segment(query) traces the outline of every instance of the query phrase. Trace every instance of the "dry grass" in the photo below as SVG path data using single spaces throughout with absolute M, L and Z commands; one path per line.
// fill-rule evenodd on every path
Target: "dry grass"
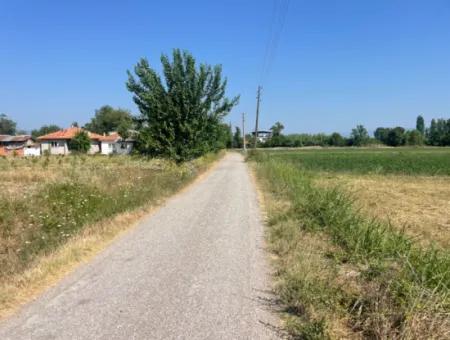
M 357 204 L 361 206 L 364 212 L 369 216 L 390 222 L 395 227 L 404 229 L 406 233 L 424 245 L 428 245 L 433 241 L 443 247 L 450 246 L 450 177 L 400 176 L 358 175 L 340 175 L 319 176 L 319 182 L 326 185 L 333 186 L 338 182 L 343 183 L 353 194 L 356 199 Z
M 29 160 L 0 160 L 0 166 L 6 175 L 0 179 L 0 184 L 8 188 L 11 183 L 17 184 L 12 192 L 0 197 L 14 208 L 25 200 L 33 205 L 46 206 L 48 202 L 35 200 L 46 187 L 67 180 L 93 188 L 100 188 L 105 195 L 126 194 L 133 197 L 133 190 L 137 190 L 136 186 L 149 186 L 153 188 L 135 195 L 139 202 L 129 196 L 128 209 L 111 214 L 108 210 L 104 218 L 97 218 L 75 230 L 65 239 L 60 239 L 54 244 L 44 245 L 42 251 L 33 253 L 24 264 L 19 262 L 21 249 L 31 244 L 27 237 L 32 233 L 48 237 L 38 226 L 30 226 L 23 220 L 28 218 L 28 214 L 20 215 L 8 220 L 2 219 L 11 215 L 9 211 L 0 209 L 0 225 L 2 233 L 0 235 L 0 258 L 3 267 L 0 271 L 10 274 L 0 276 L 0 318 L 6 316 L 53 284 L 81 263 L 87 261 L 113 241 L 117 237 L 132 227 L 144 216 L 152 211 L 172 194 L 192 182 L 192 178 L 200 179 L 221 155 L 211 155 L 191 163 L 180 166 L 160 160 L 97 157 L 81 159 L 51 157 L 48 161 L 44 159 L 37 162 Z M 19 192 L 24 191 L 25 199 Z M 23 167 L 15 166 L 20 162 Z M 51 174 L 57 173 L 58 177 Z

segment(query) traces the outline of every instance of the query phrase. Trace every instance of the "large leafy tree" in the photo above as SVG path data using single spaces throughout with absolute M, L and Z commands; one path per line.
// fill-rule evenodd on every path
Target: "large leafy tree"
M 58 126 L 53 124 L 49 125 L 45 125 L 41 126 L 41 128 L 33 130 L 32 130 L 31 134 L 33 138 L 37 138 L 37 137 L 41 136 L 54 132 L 61 130 L 62 129 Z
M 385 144 L 389 143 L 388 142 L 388 136 L 391 129 L 389 128 L 379 127 L 375 130 L 374 135 L 374 137 L 378 140 Z
M 340 134 L 336 132 L 332 133 L 329 139 L 329 144 L 332 146 L 345 146 L 346 142 L 345 138 Z
M 10 135 L 14 135 L 16 133 L 16 129 L 17 125 L 13 120 L 9 118 L 4 114 L 0 114 L 0 134 Z
M 217 141 L 223 131 L 221 128 L 222 120 L 238 102 L 238 97 L 231 99 L 225 97 L 227 81 L 222 79 L 222 69 L 220 65 L 212 66 L 205 64 L 196 65 L 194 57 L 188 52 L 175 49 L 171 60 L 168 56 L 163 54 L 161 58 L 164 79 L 151 67 L 146 59 L 141 59 L 134 68 L 135 77 L 128 71 L 127 89 L 134 94 L 133 98 L 141 113 L 138 119 L 140 132 L 138 138 L 137 148 L 143 153 L 151 155 L 169 157 L 178 161 L 189 160 L 219 147 Z
M 352 129 L 351 135 L 351 139 L 352 145 L 357 146 L 361 146 L 366 145 L 368 144 L 370 139 L 368 133 L 366 129 L 363 125 L 357 125 L 356 128 Z
M 394 128 L 389 130 L 387 138 L 387 144 L 390 146 L 400 146 L 405 144 L 405 129 L 401 127 L 396 127 Z
M 100 134 L 108 133 L 114 131 L 118 132 L 122 135 L 127 135 L 129 130 L 133 128 L 133 119 L 131 114 L 128 110 L 120 109 L 121 108 L 116 109 L 108 105 L 106 105 L 95 111 L 95 115 L 90 122 L 85 125 L 85 128 L 90 131 Z

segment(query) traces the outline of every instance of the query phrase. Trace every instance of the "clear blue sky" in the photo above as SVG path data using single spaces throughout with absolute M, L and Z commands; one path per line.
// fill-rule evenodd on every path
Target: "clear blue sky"
M 229 81 L 228 95 L 241 94 L 240 104 L 227 119 L 235 124 L 240 122 L 240 112 L 246 112 L 252 128 L 254 124 L 256 88 L 260 79 L 263 60 L 274 6 L 273 0 L 107 1 L 44 1 L 0 0 L 0 110 L 16 120 L 21 128 L 29 130 L 51 122 L 66 127 L 74 120 L 83 125 L 93 116 L 95 109 L 105 104 L 127 108 L 137 114 L 137 109 L 125 87 L 126 73 L 143 56 L 159 69 L 159 55 L 176 47 L 190 50 L 198 60 L 212 64 L 220 63 Z M 261 128 L 269 128 L 277 119 L 285 124 L 287 132 L 347 132 L 359 122 L 371 130 L 379 126 L 396 126 L 414 127 L 416 115 L 423 114 L 428 124 L 431 117 L 450 117 L 450 1 L 379 0 L 375 1 L 291 1 L 276 56 L 264 86 L 261 110 Z

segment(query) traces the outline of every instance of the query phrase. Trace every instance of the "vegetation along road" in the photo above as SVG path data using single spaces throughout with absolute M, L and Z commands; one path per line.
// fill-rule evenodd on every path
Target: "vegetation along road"
M 5 321 L 0 327 L 0 339 L 165 339 L 169 338 L 206 339 L 254 339 L 277 338 L 277 320 L 269 310 L 268 276 L 263 247 L 263 228 L 260 222 L 257 198 L 243 157 L 236 153 L 230 153 L 202 180 L 173 198 L 154 214 L 143 220 L 141 224 L 104 251 L 91 262 L 77 270 L 13 317 Z

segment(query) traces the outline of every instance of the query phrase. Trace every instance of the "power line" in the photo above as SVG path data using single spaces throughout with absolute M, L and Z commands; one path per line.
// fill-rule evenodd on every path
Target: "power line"
M 281 35 L 285 24 L 287 14 L 289 8 L 290 0 L 274 0 L 273 13 L 269 31 L 269 34 L 266 46 L 265 51 L 262 68 L 260 79 L 260 84 L 263 84 L 266 79 L 269 75 L 276 56 L 276 52 L 278 47 Z

